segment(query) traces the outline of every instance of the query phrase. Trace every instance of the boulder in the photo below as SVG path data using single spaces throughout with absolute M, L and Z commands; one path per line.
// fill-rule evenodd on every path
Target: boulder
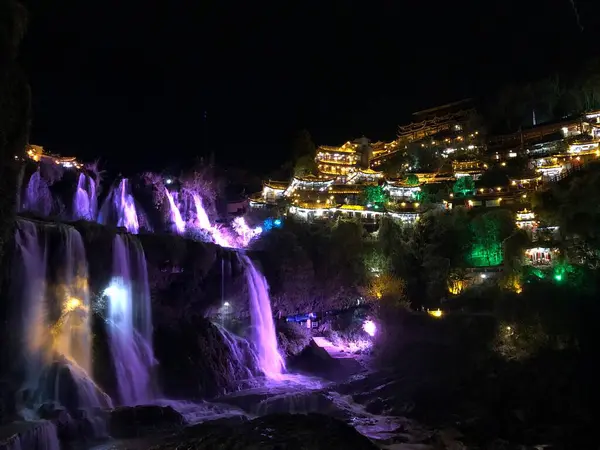
M 71 441 L 77 439 L 79 434 L 78 431 L 78 423 L 65 408 L 53 403 L 49 403 L 47 404 L 43 404 L 38 410 L 38 414 L 41 419 L 48 420 L 54 423 L 56 427 L 58 436 L 61 441 Z
M 111 437 L 116 438 L 129 438 L 169 431 L 180 430 L 184 425 L 184 419 L 182 415 L 170 406 L 146 405 L 131 407 L 120 407 L 109 411 L 108 426 L 108 431 Z
M 163 442 L 152 447 L 151 450 L 172 450 L 185 448 L 197 450 L 274 450 L 278 449 L 295 450 L 326 450 L 337 449 L 374 450 L 378 448 L 368 439 L 360 434 L 350 426 L 339 420 L 320 414 L 297 415 L 291 414 L 273 414 L 242 423 L 207 422 L 188 428 L 184 432 L 167 439 Z
M 160 361 L 159 370 L 162 388 L 165 395 L 171 398 L 197 399 L 214 397 L 228 391 L 235 391 L 241 382 L 259 374 L 254 367 L 250 346 L 245 341 L 227 342 L 226 337 L 219 329 L 207 319 L 195 315 L 168 326 L 156 326 L 154 334 L 154 349 L 156 358 Z M 242 347 L 245 342 L 246 348 Z M 232 349 L 232 345 L 237 347 Z
M 288 366 L 291 370 L 324 378 L 333 381 L 341 381 L 346 379 L 362 370 L 362 368 L 358 362 L 352 358 L 343 358 L 337 359 L 332 357 L 324 348 L 319 347 L 312 339 L 309 345 L 298 355 L 290 359 Z

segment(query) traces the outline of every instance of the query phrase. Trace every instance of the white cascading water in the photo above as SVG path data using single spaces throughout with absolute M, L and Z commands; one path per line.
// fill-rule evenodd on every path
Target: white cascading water
M 196 218 L 197 224 L 201 229 L 208 230 L 212 230 L 212 226 L 205 210 L 202 203 L 202 200 L 199 194 L 193 192 L 192 197 L 194 204 L 196 214 Z
M 275 327 L 268 291 L 268 285 L 266 279 L 258 270 L 248 256 L 243 253 L 238 253 L 240 261 L 244 267 L 249 292 L 250 312 L 252 327 L 252 340 L 258 351 L 258 362 L 261 370 L 267 378 L 275 380 L 281 379 L 285 369 L 284 361 L 278 349 Z
M 111 283 L 103 292 L 108 299 L 108 329 L 111 353 L 115 368 L 120 403 L 128 406 L 149 403 L 157 397 L 152 380 L 152 371 L 156 363 L 153 352 L 152 340 L 151 308 L 145 256 L 140 243 L 135 237 L 116 235 L 113 244 L 113 275 Z
M 129 233 L 136 234 L 139 232 L 140 224 L 140 220 L 144 218 L 143 213 L 137 209 L 130 187 L 128 179 L 124 178 L 120 182 L 117 188 L 113 188 L 104 202 L 98 216 L 98 223 L 106 225 L 122 227 L 126 228 Z
M 185 231 L 185 222 L 182 217 L 181 213 L 178 208 L 170 191 L 165 187 L 165 192 L 169 203 L 170 211 L 170 217 L 172 224 L 173 232 L 177 234 L 183 234 Z
M 96 188 L 94 180 L 89 176 L 81 172 L 78 178 L 78 182 L 73 202 L 73 218 L 76 220 L 80 219 L 89 220 L 94 220 L 96 216 L 97 203 L 96 194 Z

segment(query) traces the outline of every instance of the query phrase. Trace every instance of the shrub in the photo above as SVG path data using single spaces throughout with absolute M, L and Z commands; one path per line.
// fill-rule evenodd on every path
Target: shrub
M 279 322 L 277 325 L 277 332 L 280 351 L 287 357 L 294 356 L 300 353 L 309 343 L 312 337 L 311 330 L 297 323 L 289 322 Z

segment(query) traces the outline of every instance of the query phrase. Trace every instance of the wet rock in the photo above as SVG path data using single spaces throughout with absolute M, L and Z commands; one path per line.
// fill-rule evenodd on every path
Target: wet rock
M 144 435 L 177 430 L 181 429 L 184 425 L 184 419 L 182 415 L 170 406 L 146 405 L 141 406 L 129 407 L 121 407 L 114 409 L 109 412 L 108 425 L 108 433 L 114 438 L 130 438 Z
M 338 449 L 373 450 L 378 449 L 371 441 L 343 422 L 330 417 L 318 414 L 299 415 L 289 414 L 276 414 L 262 417 L 236 425 L 207 422 L 188 428 L 185 432 L 168 439 L 164 442 L 151 447 L 151 450 L 173 450 L 177 449 L 212 450 L 276 450 L 280 449 L 293 450 L 325 450 Z
M 77 423 L 79 437 L 84 440 L 108 438 L 108 424 L 109 412 L 96 408 L 89 408 L 87 409 L 80 409 L 73 413 L 74 418 Z
M 254 367 L 249 348 L 239 348 L 240 355 L 234 355 L 225 338 L 218 328 L 207 319 L 200 317 L 191 317 L 168 325 L 160 325 L 155 328 L 154 337 L 154 349 L 156 358 L 160 361 L 159 369 L 162 389 L 165 395 L 172 398 L 196 399 L 213 397 L 237 389 L 240 382 L 258 374 Z
M 86 373 L 71 363 L 61 355 L 55 355 L 55 359 L 44 371 L 41 377 L 36 395 L 54 402 L 63 406 L 69 411 L 72 412 L 86 405 L 91 405 L 96 404 L 102 407 L 110 407 L 110 400 L 106 394 L 88 377 Z
M 4 424 L 14 419 L 16 415 L 15 390 L 8 381 L 0 380 L 0 424 Z
M 23 421 L 10 423 L 0 427 L 0 450 L 59 450 L 60 446 L 55 425 L 51 421 L 42 420 L 40 421 L 31 421 L 27 422 Z
M 38 414 L 41 419 L 48 420 L 54 423 L 56 427 L 58 436 L 61 441 L 71 441 L 77 439 L 79 436 L 79 427 L 77 422 L 65 408 L 55 404 L 51 403 L 49 404 L 43 404 L 38 410 Z
M 321 392 L 308 392 L 289 395 L 282 395 L 271 397 L 261 402 L 251 411 L 258 415 L 277 414 L 287 413 L 296 414 L 320 413 L 332 416 L 336 415 L 340 418 L 341 414 L 337 409 L 331 399 Z
M 289 368 L 295 371 L 317 376 L 333 381 L 341 381 L 349 378 L 362 370 L 362 366 L 353 358 L 342 358 L 338 359 L 334 358 L 324 349 L 320 347 L 312 340 L 309 345 L 298 355 L 290 359 L 289 364 Z

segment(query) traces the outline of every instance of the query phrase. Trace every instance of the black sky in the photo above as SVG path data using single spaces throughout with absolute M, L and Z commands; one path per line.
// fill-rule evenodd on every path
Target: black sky
M 25 0 L 31 15 L 29 31 L 21 58 L 32 83 L 34 116 L 32 141 L 55 153 L 72 154 L 88 160 L 99 157 L 124 170 L 161 169 L 207 153 L 207 146 L 215 151 L 217 161 L 254 170 L 274 168 L 283 162 L 295 132 L 307 127 L 318 144 L 337 144 L 363 134 L 375 140 L 394 139 L 397 125 L 409 119 L 412 111 L 488 91 L 491 87 L 520 78 L 530 78 L 567 65 L 594 47 L 600 22 L 593 0 L 576 0 L 584 31 L 579 30 L 570 0 L 465 0 L 450 2 L 406 1 L 313 1 L 97 0 Z M 204 110 L 208 112 L 208 135 L 203 122 Z

